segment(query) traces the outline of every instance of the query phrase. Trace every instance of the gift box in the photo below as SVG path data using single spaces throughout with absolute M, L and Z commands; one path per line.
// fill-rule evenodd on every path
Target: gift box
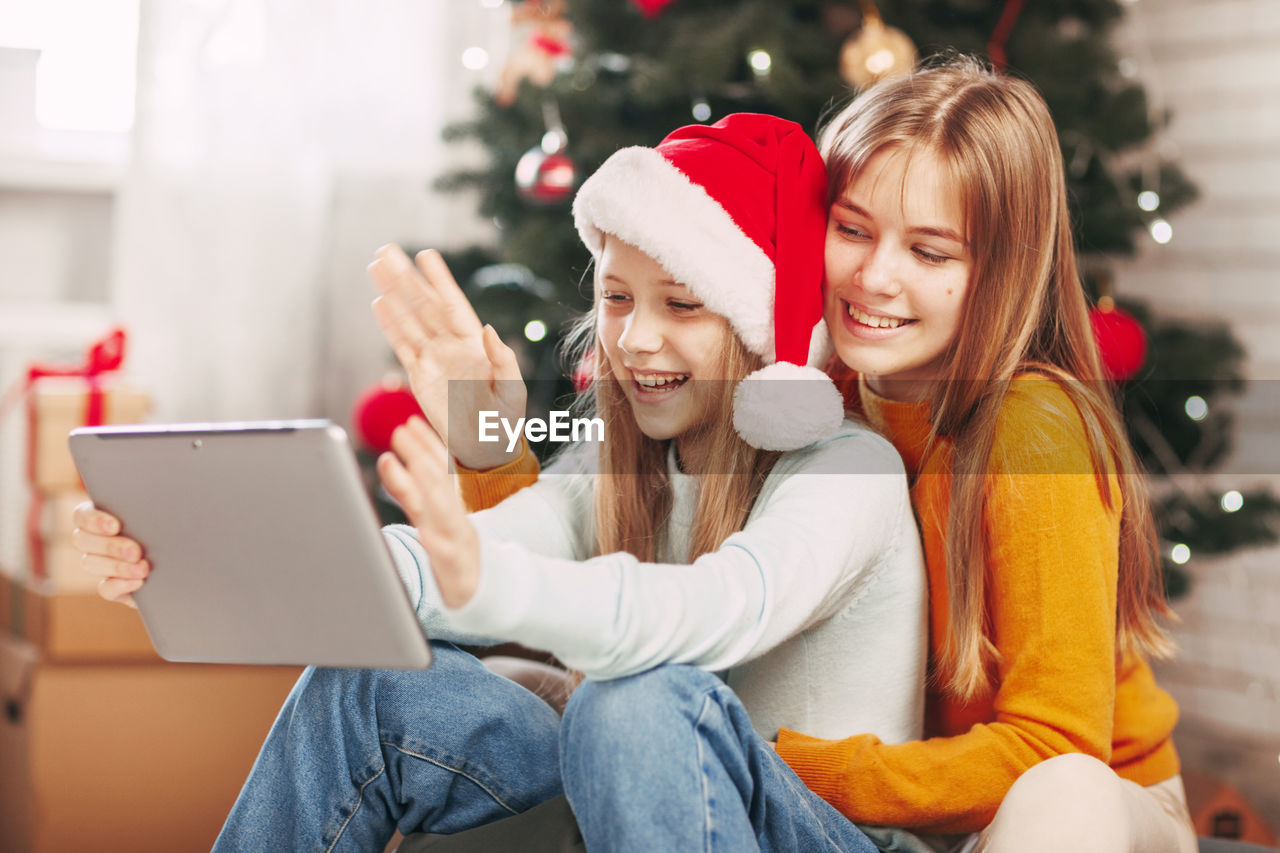
M 150 395 L 121 379 L 118 373 L 124 359 L 125 333 L 117 328 L 90 346 L 82 364 L 73 366 L 29 365 L 25 387 L 27 418 L 27 472 L 31 495 L 26 524 L 26 545 L 31 579 L 51 578 L 69 591 L 92 589 L 93 581 L 77 569 L 78 556 L 70 545 L 70 518 L 68 496 L 82 492 L 83 487 L 68 446 L 68 435 L 76 426 L 133 423 L 144 420 L 151 407 Z
M 45 543 L 70 542 L 74 528 L 73 513 L 76 506 L 85 501 L 89 500 L 89 496 L 81 488 L 55 493 L 44 496 L 43 505 L 43 515 L 40 525 L 40 536 Z
M 75 592 L 58 592 L 51 582 L 23 582 L 10 578 L 0 578 L 0 636 L 21 641 L 36 648 L 45 660 L 53 662 L 114 662 L 157 663 L 162 660 L 155 651 L 139 615 L 135 609 L 101 599 L 95 591 Z
M 39 567 L 35 574 L 49 581 L 58 592 L 96 593 L 98 579 L 83 570 L 80 551 L 72 544 L 72 534 L 74 529 L 73 512 L 76 506 L 88 499 L 88 495 L 79 489 L 52 494 L 42 498 L 38 504 L 42 513 L 38 537 L 31 542 L 33 567 Z
M 68 435 L 72 429 L 84 425 L 137 423 L 145 419 L 151 407 L 151 399 L 147 393 L 119 378 L 103 377 L 92 379 L 83 377 L 49 376 L 35 379 L 28 388 L 28 470 L 32 489 L 42 496 L 83 489 L 68 447 Z M 98 394 L 97 411 L 91 411 L 91 400 Z
M 82 553 L 68 541 L 57 541 L 42 544 L 38 560 L 41 570 L 42 579 L 49 582 L 58 593 L 96 595 L 98 579 L 83 570 Z
M 10 626 L 13 621 L 14 612 L 13 591 L 16 586 L 8 577 L 0 575 L 0 637 L 10 637 Z
M 299 669 L 286 667 L 241 667 L 166 663 L 74 663 L 50 658 L 33 644 L 0 637 L 0 847 L 9 853 L 49 853 L 73 850 L 137 852 L 209 850 Z

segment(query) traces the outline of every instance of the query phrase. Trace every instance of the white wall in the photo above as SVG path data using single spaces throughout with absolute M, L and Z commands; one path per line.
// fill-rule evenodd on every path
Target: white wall
M 257 17 L 211 15 L 209 2 L 144 2 L 138 110 L 133 163 L 122 189 L 113 300 L 138 332 L 138 371 L 157 392 L 158 416 L 164 419 L 284 417 L 323 414 L 344 421 L 352 399 L 390 363 L 369 313 L 364 268 L 378 244 L 392 240 L 450 245 L 474 233 L 469 203 L 433 196 L 430 179 L 454 156 L 438 139 L 443 122 L 460 114 L 476 77 L 459 66 L 459 10 L 476 11 L 480 4 L 413 0 L 241 3 L 255 9 Z M 211 62 L 210 44 L 229 25 L 236 45 L 260 44 L 260 48 Z
M 35 51 L 0 51 L 0 388 L 8 389 L 32 358 L 74 364 L 90 340 L 118 320 L 131 332 L 126 373 L 154 394 L 156 420 L 216 420 L 324 416 L 345 423 L 355 397 L 393 365 L 368 309 L 372 291 L 363 272 L 376 247 L 386 242 L 452 247 L 490 239 L 488 227 L 476 220 L 471 197 L 440 197 L 431 190 L 432 178 L 476 153 L 442 143 L 440 129 L 471 110 L 471 89 L 496 73 L 466 71 L 459 59 L 464 46 L 481 45 L 498 55 L 506 44 L 507 7 L 463 0 L 141 0 L 135 123 L 130 134 L 53 132 L 37 125 L 34 109 Z M 0 566 L 21 567 L 26 490 L 22 477 L 24 429 L 20 410 L 0 420 Z
M 36 121 L 35 80 L 39 51 L 29 49 L 0 49 L 0 396 L 8 392 L 10 408 L 0 412 L 0 565 L 14 571 L 25 563 L 24 527 L 28 496 L 25 481 L 25 413 L 12 394 L 27 364 L 36 361 L 73 365 L 79 361 L 88 343 L 108 328 L 111 312 L 108 303 L 118 168 L 127 151 L 127 139 L 118 135 L 61 133 L 42 129 Z
M 1137 260 L 1119 265 L 1116 292 L 1146 299 L 1161 312 L 1189 319 L 1212 318 L 1227 321 L 1248 351 L 1249 394 L 1235 408 L 1239 418 L 1235 456 L 1224 473 L 1210 479 L 1221 490 L 1263 483 L 1280 493 L 1280 474 L 1275 446 L 1280 427 L 1280 230 L 1280 60 L 1280 4 L 1272 0 L 1139 0 L 1130 4 L 1121 35 L 1122 52 L 1137 61 L 1142 81 L 1158 106 L 1172 110 L 1173 120 L 1161 143 L 1202 191 L 1201 200 L 1171 218 L 1175 238 L 1164 247 L 1147 240 Z M 1158 667 L 1161 682 L 1174 692 L 1191 724 L 1218 725 L 1250 735 L 1280 740 L 1280 549 L 1268 548 L 1192 564 L 1194 592 L 1176 606 L 1184 621 L 1177 632 L 1183 651 L 1178 661 Z M 1268 763 L 1276 770 L 1274 751 Z

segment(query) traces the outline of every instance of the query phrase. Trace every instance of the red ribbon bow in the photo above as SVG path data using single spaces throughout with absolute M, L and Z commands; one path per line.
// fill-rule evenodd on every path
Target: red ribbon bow
M 124 356 L 126 335 L 123 329 L 116 328 L 90 346 L 83 364 L 76 367 L 63 367 L 34 364 L 28 368 L 27 381 L 28 389 L 39 378 L 59 376 L 83 377 L 88 380 L 89 388 L 83 424 L 91 426 L 103 423 L 103 396 L 98 377 L 105 373 L 116 371 L 121 367 Z

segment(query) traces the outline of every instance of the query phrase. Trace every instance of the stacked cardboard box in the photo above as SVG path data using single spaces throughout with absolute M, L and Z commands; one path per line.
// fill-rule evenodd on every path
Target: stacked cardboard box
M 79 552 L 71 545 L 72 509 L 86 497 L 68 447 L 67 437 L 71 430 L 92 420 L 102 423 L 133 423 L 143 420 L 150 408 L 150 398 L 146 393 L 111 376 L 95 378 L 52 376 L 34 380 L 28 391 L 28 477 L 31 489 L 31 509 L 28 522 L 30 576 L 37 579 L 50 579 L 60 591 L 93 591 L 95 580 L 80 569 Z M 86 414 L 94 395 L 96 410 L 91 418 Z
M 51 584 L 33 585 L 0 578 L 0 849 L 9 853 L 54 853 L 58 851 L 208 851 L 272 722 L 300 670 L 289 667 L 238 667 L 167 663 L 157 656 L 135 611 L 89 594 L 53 591 Z
M 86 498 L 66 442 L 71 429 L 86 423 L 134 423 L 144 419 L 151 404 L 148 395 L 117 377 L 124 333 L 116 333 L 91 347 L 84 371 L 33 368 L 27 388 L 27 479 L 31 498 L 26 528 L 28 566 L 1 567 L 0 576 L 0 853 L 54 853 L 58 851 L 208 851 L 271 724 L 299 672 L 298 668 L 213 666 L 169 663 L 158 657 L 135 610 L 98 598 L 95 579 L 81 569 L 79 553 L 71 543 L 73 507 Z

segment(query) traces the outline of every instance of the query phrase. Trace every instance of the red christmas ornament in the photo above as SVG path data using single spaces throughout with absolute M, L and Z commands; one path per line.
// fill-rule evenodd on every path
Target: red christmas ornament
M 1130 314 L 1116 307 L 1110 297 L 1103 297 L 1089 312 L 1090 322 L 1103 364 L 1110 378 L 1116 381 L 1125 381 L 1136 375 L 1145 362 L 1147 344 L 1145 332 L 1140 323 Z
M 655 18 L 659 16 L 664 8 L 675 0 L 632 0 L 633 4 L 648 18 Z
M 577 166 L 562 150 L 549 154 L 539 145 L 528 150 L 517 163 L 515 178 L 518 193 L 525 200 L 539 204 L 553 204 L 569 200 L 577 181 Z
M 362 392 L 353 406 L 352 421 L 358 440 L 367 448 L 378 454 L 391 449 L 391 436 L 395 429 L 406 422 L 413 415 L 423 416 L 422 410 L 408 387 L 396 380 L 384 380 Z

